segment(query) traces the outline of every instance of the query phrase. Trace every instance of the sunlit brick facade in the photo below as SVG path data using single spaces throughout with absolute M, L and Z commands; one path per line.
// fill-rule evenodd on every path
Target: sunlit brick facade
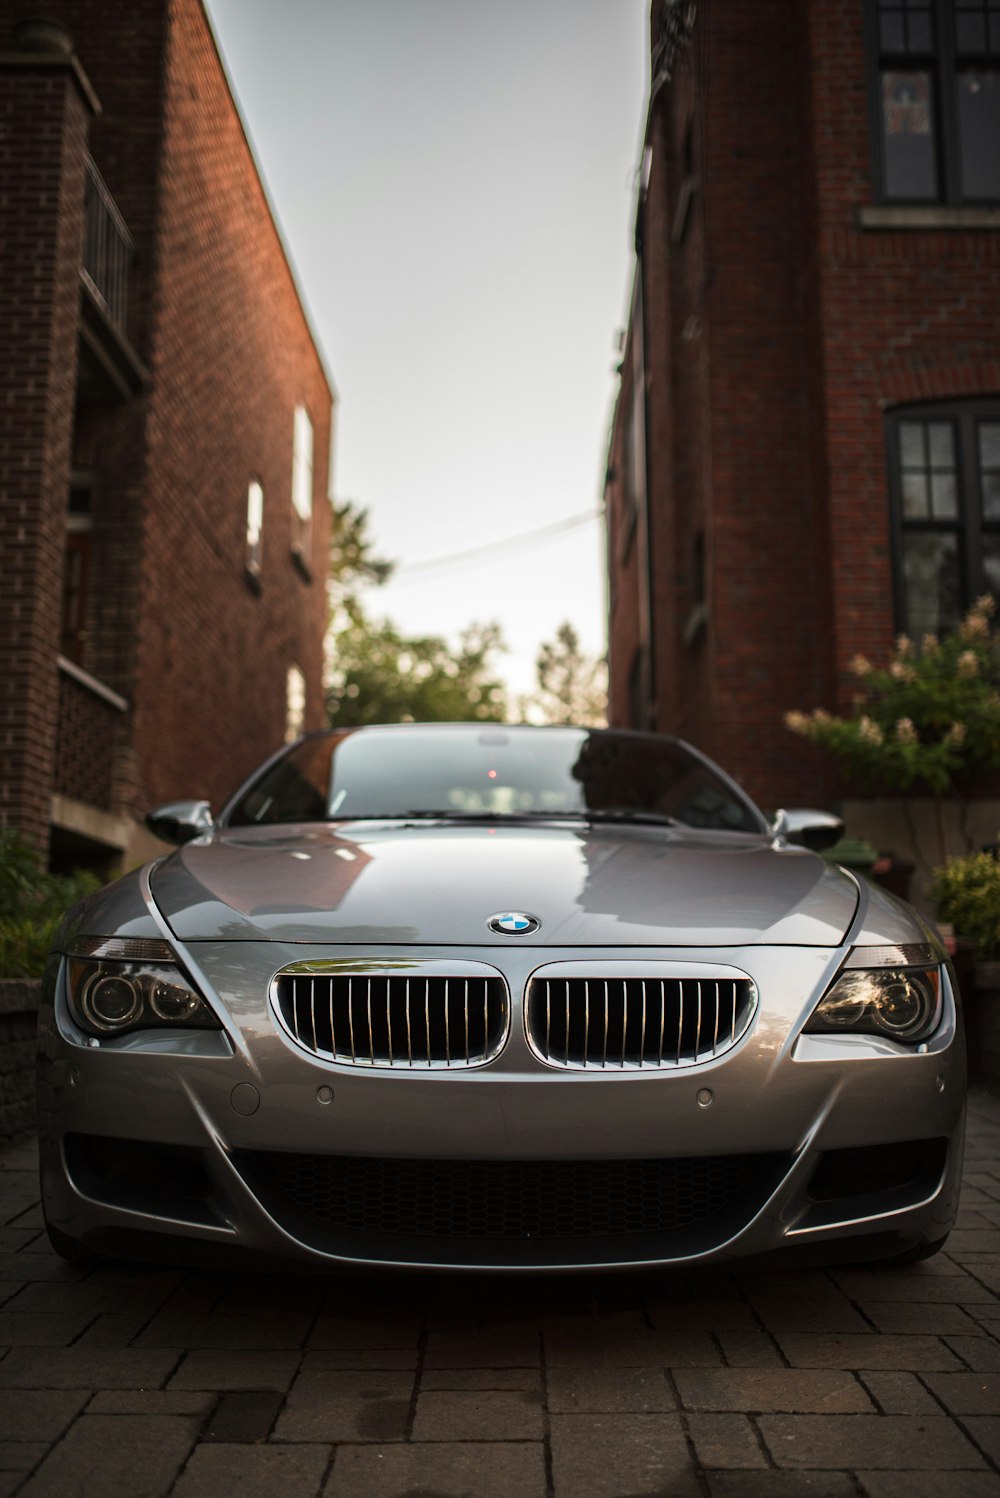
M 321 723 L 332 394 L 200 0 L 138 0 L 124 8 L 89 0 L 52 0 L 41 23 L 27 4 L 6 7 L 0 33 L 0 191 L 4 201 L 0 272 L 0 824 L 18 827 L 59 865 L 135 858 L 141 849 L 140 817 L 150 806 L 185 795 L 220 802 L 285 737 L 294 680 L 295 714 L 308 728 Z

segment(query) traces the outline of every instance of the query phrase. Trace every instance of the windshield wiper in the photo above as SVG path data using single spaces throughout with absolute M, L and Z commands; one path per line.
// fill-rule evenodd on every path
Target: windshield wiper
M 577 821 L 585 819 L 585 812 L 551 812 L 542 810 L 506 812 L 476 811 L 464 811 L 456 809 L 445 810 L 414 810 L 399 814 L 400 820 L 443 820 L 492 823 L 503 822 L 566 821 Z
M 676 818 L 650 810 L 631 808 L 605 808 L 580 812 L 581 818 L 590 822 L 605 823 L 629 823 L 668 826 L 683 826 Z
M 609 808 L 596 810 L 556 811 L 537 810 L 515 812 L 465 811 L 457 809 L 414 809 L 390 813 L 339 812 L 332 820 L 347 821 L 390 820 L 395 821 L 451 821 L 481 823 L 558 821 L 563 822 L 624 823 L 675 826 L 681 825 L 676 819 L 660 813 L 632 808 Z

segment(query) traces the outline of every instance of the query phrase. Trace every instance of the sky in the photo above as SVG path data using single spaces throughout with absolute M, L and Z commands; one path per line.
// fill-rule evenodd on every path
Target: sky
M 599 510 L 614 394 L 617 330 L 624 324 L 632 271 L 631 237 L 645 95 L 647 0 L 230 0 L 206 0 L 210 17 L 338 399 L 333 493 L 367 508 L 377 552 L 399 564 L 391 583 L 368 596 L 371 613 L 389 616 L 408 633 L 456 636 L 470 622 L 499 620 L 511 651 L 498 664 L 516 694 L 532 688 L 536 650 L 568 618 L 591 654 L 604 654 L 606 627 L 603 526 L 596 518 L 561 530 L 557 523 Z M 424 565 L 478 548 L 485 550 L 456 564 Z M 514 537 L 552 526 L 551 536 L 511 544 Z

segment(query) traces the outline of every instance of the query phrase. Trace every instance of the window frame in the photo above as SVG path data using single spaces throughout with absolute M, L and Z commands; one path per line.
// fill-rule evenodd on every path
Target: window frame
M 294 560 L 308 573 L 312 536 L 312 523 L 315 504 L 315 427 L 306 403 L 301 401 L 296 403 L 293 413 L 293 430 L 290 503 L 291 551 Z M 308 483 L 300 480 L 301 473 L 308 473 Z
M 962 165 L 957 78 L 962 69 L 996 70 L 1000 79 L 1000 53 L 971 54 L 957 51 L 953 0 L 929 0 L 934 45 L 931 52 L 885 52 L 881 49 L 879 0 L 865 0 L 864 19 L 870 145 L 874 193 L 877 204 L 894 207 L 988 207 L 1000 203 L 1000 192 L 988 197 L 966 196 L 962 189 Z M 933 197 L 914 198 L 888 195 L 883 148 L 883 103 L 881 77 L 886 62 L 900 71 L 928 71 L 931 79 L 931 105 L 937 190 Z
M 245 517 L 245 569 L 249 580 L 259 589 L 262 569 L 263 547 L 263 533 L 265 494 L 262 482 L 257 476 L 249 480 L 247 487 Z M 256 542 L 251 537 L 251 524 L 255 497 L 259 498 Z
M 1000 537 L 1000 518 L 988 522 L 982 515 L 983 482 L 978 443 L 978 424 L 984 421 L 1000 422 L 1000 396 L 974 398 L 952 399 L 895 406 L 885 412 L 885 435 L 889 488 L 895 631 L 909 633 L 905 582 L 903 541 L 907 531 L 956 535 L 961 612 L 965 612 L 979 595 L 989 591 L 983 566 L 983 536 L 991 533 Z M 906 422 L 951 422 L 955 435 L 957 517 L 953 520 L 925 519 L 908 522 L 903 513 L 903 490 L 899 427 Z
M 70 475 L 65 518 L 60 605 L 60 654 L 82 668 L 86 648 L 90 597 L 95 480 L 90 470 L 73 470 Z M 87 494 L 86 505 L 81 509 L 72 508 L 73 493 Z

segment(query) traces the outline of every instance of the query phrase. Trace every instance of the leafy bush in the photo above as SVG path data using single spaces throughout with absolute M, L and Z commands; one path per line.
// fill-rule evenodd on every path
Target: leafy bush
M 957 932 L 975 942 L 977 956 L 982 960 L 1000 960 L 1000 861 L 990 853 L 979 853 L 949 860 L 935 875 L 934 892 L 940 917 L 951 923 Z
M 888 666 L 879 669 L 863 656 L 856 656 L 849 666 L 858 684 L 850 715 L 838 716 L 822 710 L 787 712 L 784 723 L 793 732 L 831 751 L 859 781 L 882 791 L 922 791 L 939 797 L 951 792 L 959 781 L 966 789 L 974 777 L 1000 768 L 1000 640 L 991 625 L 995 602 L 989 595 L 978 600 L 954 633 L 941 639 L 928 634 L 919 645 L 900 635 Z
M 16 831 L 0 831 L 0 978 L 36 978 L 41 975 L 46 957 L 57 927 L 68 907 L 100 887 L 102 881 L 91 873 L 79 871 L 69 875 L 52 875 L 44 871 L 35 852 Z

